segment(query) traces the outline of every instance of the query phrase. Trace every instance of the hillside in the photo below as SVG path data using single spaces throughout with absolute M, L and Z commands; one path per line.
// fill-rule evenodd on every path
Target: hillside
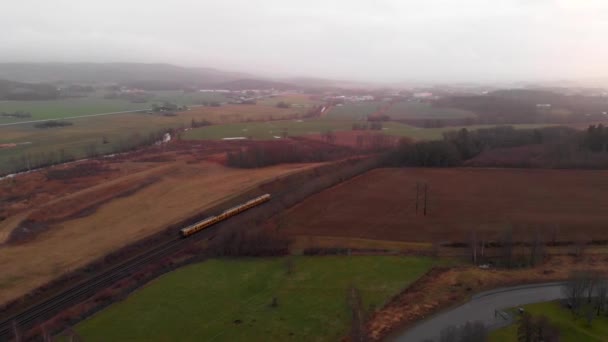
M 282 90 L 295 89 L 299 87 L 295 85 L 287 83 L 269 80 L 248 78 L 246 78 L 215 84 L 215 88 L 234 90 L 257 89 L 277 89 Z
M 608 99 L 599 96 L 567 95 L 545 90 L 519 89 L 497 90 L 484 95 L 445 97 L 434 102 L 435 106 L 461 109 L 473 112 L 478 115 L 478 119 L 468 123 L 485 124 L 546 123 L 561 123 L 594 122 L 604 121 L 607 117 L 608 109 Z
M 217 83 L 226 82 L 249 77 L 247 74 L 227 72 L 209 68 L 189 68 L 165 64 L 123 63 L 0 63 L 0 79 L 22 82 L 56 82 L 79 83 L 117 83 L 128 84 L 132 83 L 147 84 L 161 84 L 181 87 L 190 86 L 209 86 Z

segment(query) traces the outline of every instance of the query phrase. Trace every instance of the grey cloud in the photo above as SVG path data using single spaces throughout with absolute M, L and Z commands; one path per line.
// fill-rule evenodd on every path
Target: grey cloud
M 150 1 L 132 0 L 79 1 L 75 0 L 26 0 L 3 4 L 0 15 L 4 28 L 0 38 L 0 61 L 119 61 L 164 62 L 192 66 L 206 66 L 279 75 L 295 75 L 381 81 L 442 81 L 513 80 L 604 77 L 608 75 L 608 47 L 604 42 L 608 27 L 608 7 L 603 0 L 540 0 L 536 1 L 506 0 L 357 1 L 285 0 Z

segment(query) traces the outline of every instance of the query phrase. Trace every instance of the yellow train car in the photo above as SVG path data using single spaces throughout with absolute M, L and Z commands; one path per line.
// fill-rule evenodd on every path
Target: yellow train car
M 216 223 L 224 220 L 240 213 L 251 208 L 266 202 L 271 199 L 271 194 L 264 194 L 264 195 L 257 197 L 242 204 L 231 208 L 227 210 L 216 216 L 212 216 L 187 227 L 181 229 L 179 234 L 183 237 L 187 237 L 211 226 Z

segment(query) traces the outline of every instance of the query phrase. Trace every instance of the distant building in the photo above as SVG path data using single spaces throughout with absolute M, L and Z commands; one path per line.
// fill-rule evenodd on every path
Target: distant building
M 427 98 L 431 98 L 433 97 L 433 93 L 429 92 L 416 92 L 418 93 L 414 93 L 413 96 L 415 98 L 422 99 Z
M 204 93 L 208 92 L 211 93 L 231 93 L 231 91 L 230 90 L 220 89 L 199 89 L 199 92 L 203 92 Z

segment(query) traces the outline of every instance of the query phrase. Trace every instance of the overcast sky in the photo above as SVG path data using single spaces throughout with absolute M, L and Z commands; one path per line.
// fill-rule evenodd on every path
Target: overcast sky
M 3 1 L 1 6 L 0 61 L 26 61 L 163 62 L 188 66 L 199 66 L 276 75 L 289 75 L 376 81 L 506 81 L 608 77 L 608 0 L 266 0 L 52 0 Z

